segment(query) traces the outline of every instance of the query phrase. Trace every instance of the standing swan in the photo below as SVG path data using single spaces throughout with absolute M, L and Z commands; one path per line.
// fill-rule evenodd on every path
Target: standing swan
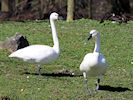
M 20 49 L 16 51 L 9 55 L 9 57 L 13 57 L 21 59 L 24 61 L 27 61 L 28 62 L 37 64 L 37 72 L 40 76 L 41 75 L 40 71 L 41 67 L 40 68 L 41 64 L 45 64 L 53 61 L 56 60 L 59 55 L 60 51 L 59 47 L 59 43 L 56 30 L 55 26 L 54 21 L 58 19 L 58 14 L 54 12 L 54 14 L 53 12 L 50 16 L 50 22 L 52 31 L 53 43 L 54 41 L 54 46 L 52 47 L 45 45 L 31 45 L 22 49 Z
M 106 71 L 107 66 L 106 61 L 104 57 L 100 52 L 100 33 L 95 30 L 91 30 L 90 32 L 90 36 L 89 36 L 88 40 L 92 38 L 93 37 L 94 37 L 96 41 L 95 42 L 95 47 L 93 53 L 90 53 L 86 54 L 81 64 L 80 65 L 80 71 L 83 72 L 83 75 L 85 82 L 86 87 L 87 85 L 87 76 L 96 76 L 98 77 L 97 82 L 96 90 L 100 89 L 99 88 L 100 79 L 101 77 Z M 91 92 L 88 87 L 87 87 L 87 91 L 89 91 L 91 95 Z

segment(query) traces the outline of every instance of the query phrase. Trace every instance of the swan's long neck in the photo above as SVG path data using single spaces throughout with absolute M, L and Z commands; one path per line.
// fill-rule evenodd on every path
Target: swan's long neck
M 93 53 L 94 52 L 100 52 L 100 34 L 98 33 L 96 37 L 95 46 Z
M 58 35 L 57 34 L 54 22 L 54 20 L 50 19 L 50 21 L 52 32 L 53 39 L 54 45 L 53 47 L 58 54 L 60 52 L 59 47 Z

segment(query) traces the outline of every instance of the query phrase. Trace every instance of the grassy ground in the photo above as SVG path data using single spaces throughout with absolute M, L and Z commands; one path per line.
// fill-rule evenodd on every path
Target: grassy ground
M 86 20 L 82 19 L 83 20 L 77 20 L 71 23 L 68 23 L 64 21 L 60 21 L 56 22 L 57 29 L 59 38 L 60 44 L 61 53 L 59 59 L 52 63 L 47 65 L 43 65 L 41 72 L 46 74 L 41 76 L 36 75 L 32 74 L 23 74 L 26 68 L 30 73 L 34 73 L 36 69 L 34 65 L 23 62 L 16 59 L 8 58 L 9 53 L 5 50 L 0 50 L 0 97 L 7 96 L 13 100 L 88 100 L 86 99 L 93 100 L 132 100 L 133 96 L 133 65 L 130 63 L 133 62 L 133 22 L 129 22 L 128 24 L 122 24 L 107 22 L 103 24 L 99 24 L 99 22 L 90 20 Z M 92 97 L 87 96 L 84 90 L 83 81 L 83 77 L 77 75 L 81 74 L 79 70 L 79 66 L 85 54 L 93 51 L 94 45 L 94 41 L 86 41 L 88 34 L 91 29 L 96 29 L 101 32 L 101 51 L 105 56 L 107 60 L 109 65 L 108 70 L 106 74 L 103 78 L 101 82 L 101 90 Z M 18 22 L 0 22 L 0 41 L 4 40 L 5 38 L 14 35 L 17 31 L 27 36 L 27 38 L 31 44 L 46 44 L 51 46 L 54 44 L 52 39 L 50 26 L 48 21 L 42 21 L 40 22 L 24 22 L 26 23 Z M 65 69 L 74 71 L 76 75 L 74 77 L 64 76 L 60 77 L 56 76 L 50 76 L 51 73 L 56 72 L 61 69 Z M 94 82 L 95 84 L 95 78 L 88 78 L 88 84 L 91 89 L 95 88 Z M 50 75 L 45 75 L 47 74 L 46 73 Z

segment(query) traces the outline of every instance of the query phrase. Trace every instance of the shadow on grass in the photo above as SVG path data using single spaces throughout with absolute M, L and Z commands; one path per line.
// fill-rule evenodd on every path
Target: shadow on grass
M 100 85 L 99 90 L 101 90 L 113 92 L 123 92 L 130 91 L 132 90 L 126 87 L 114 87 L 107 85 L 104 86 Z
M 41 73 L 41 76 L 45 76 L 56 77 L 79 77 L 83 75 L 77 74 L 75 75 L 74 73 L 74 75 L 70 73 Z M 40 75 L 36 73 L 32 73 L 26 72 L 22 74 L 33 75 Z

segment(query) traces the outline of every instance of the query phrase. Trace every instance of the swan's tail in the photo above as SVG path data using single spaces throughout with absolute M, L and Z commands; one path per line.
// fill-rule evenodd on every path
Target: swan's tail
M 15 57 L 14 53 L 13 53 L 8 56 L 10 57 Z
M 21 49 L 18 50 L 10 54 L 9 57 L 20 57 L 22 54 L 22 52 L 20 52 Z
M 18 53 L 16 52 L 14 52 L 10 54 L 9 57 L 18 57 Z

